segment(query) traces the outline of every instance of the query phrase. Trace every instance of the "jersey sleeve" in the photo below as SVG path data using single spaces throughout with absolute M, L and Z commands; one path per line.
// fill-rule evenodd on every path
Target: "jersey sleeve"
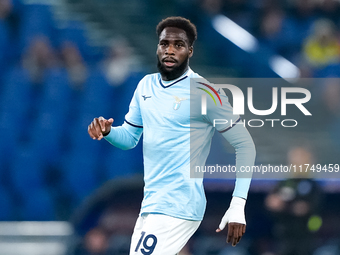
M 129 106 L 129 110 L 127 114 L 125 116 L 125 122 L 130 125 L 134 127 L 141 128 L 143 128 L 143 124 L 140 107 L 140 99 L 141 95 L 140 94 L 139 89 L 143 80 L 142 79 L 138 85 L 135 91 Z
M 143 130 L 144 129 L 140 128 L 134 127 L 126 123 L 125 122 L 122 126 L 116 127 L 111 127 L 111 131 L 108 135 L 104 137 L 107 141 L 116 147 L 122 149 L 122 150 L 126 150 L 134 148 L 138 143 L 142 134 Z
M 256 154 L 256 149 L 252 138 L 247 129 L 242 125 L 236 125 L 226 132 L 222 134 L 225 139 L 235 148 L 236 156 L 236 179 L 235 188 L 232 196 L 240 197 L 246 199 L 251 181 L 252 176 L 252 172 L 245 172 L 241 169 L 245 167 L 250 167 L 254 166 Z

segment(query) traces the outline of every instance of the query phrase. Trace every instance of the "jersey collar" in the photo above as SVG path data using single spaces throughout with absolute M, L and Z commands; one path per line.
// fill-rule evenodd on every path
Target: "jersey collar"
M 165 88 L 171 87 L 173 85 L 185 79 L 190 75 L 193 73 L 193 72 L 190 67 L 188 69 L 183 75 L 178 78 L 174 80 L 168 81 L 164 81 L 161 79 L 161 75 L 159 73 L 159 82 L 162 87 Z

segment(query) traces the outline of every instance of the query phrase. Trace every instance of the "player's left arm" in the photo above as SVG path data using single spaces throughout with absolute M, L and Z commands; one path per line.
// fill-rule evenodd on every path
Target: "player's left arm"
M 245 173 L 241 171 L 246 166 L 250 167 L 254 165 L 256 152 L 254 143 L 252 138 L 248 131 L 244 126 L 241 121 L 227 131 L 222 133 L 225 139 L 235 148 L 236 154 L 236 166 L 237 172 L 236 177 L 236 181 L 232 199 L 229 207 L 222 219 L 219 227 L 216 232 L 222 231 L 228 223 L 228 228 L 227 243 L 231 242 L 234 247 L 240 241 L 246 230 L 246 223 L 244 210 L 251 180 L 251 173 Z
M 236 153 L 236 169 L 237 169 L 235 186 L 232 199 L 229 207 L 222 219 L 218 229 L 215 231 L 219 232 L 223 230 L 228 223 L 228 233 L 227 242 L 231 242 L 234 247 L 238 243 L 245 232 L 246 224 L 244 210 L 252 175 L 249 173 L 244 173 L 240 171 L 246 166 L 253 166 L 254 164 L 256 151 L 255 150 L 255 146 L 252 138 L 239 116 L 233 113 L 233 109 L 230 104 L 228 98 L 223 89 L 218 89 L 213 84 L 209 84 L 214 88 L 211 90 L 215 96 L 215 100 L 210 96 L 206 96 L 206 115 L 203 116 L 204 121 L 210 122 L 224 137 L 235 149 Z M 226 120 L 219 124 L 215 123 L 216 120 Z M 198 86 L 203 83 L 197 83 Z M 200 106 L 200 100 L 198 100 Z

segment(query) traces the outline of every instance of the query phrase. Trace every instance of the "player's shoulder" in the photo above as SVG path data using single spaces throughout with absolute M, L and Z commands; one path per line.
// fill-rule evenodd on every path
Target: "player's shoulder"
M 196 83 L 201 83 L 210 84 L 212 86 L 214 85 L 209 82 L 209 81 L 199 74 L 195 72 L 191 69 L 190 69 L 188 73 L 188 77 L 194 81 Z
M 189 69 L 187 73 L 187 77 L 188 77 L 190 82 L 190 86 L 196 87 L 200 84 L 199 83 L 203 82 L 205 83 L 209 83 L 204 77 L 199 74 L 195 72 L 190 68 Z
M 188 76 L 191 78 L 202 78 L 203 80 L 203 76 L 202 76 L 199 74 L 191 70 L 191 72 L 189 72 Z
M 219 101 L 228 101 L 228 97 L 225 92 L 220 86 L 215 86 L 217 85 L 213 83 L 201 76 L 197 74 L 191 78 L 192 82 L 191 84 L 192 90 L 191 94 L 192 92 L 193 96 L 195 94 L 199 96 L 206 94 L 217 97 Z
M 148 74 L 144 76 L 141 80 L 141 81 L 145 81 L 156 80 L 156 82 L 159 78 L 159 73 L 150 73 L 152 74 Z
M 213 83 L 206 79 L 202 76 L 196 73 L 193 73 L 190 77 L 193 83 L 191 83 L 197 87 L 197 88 L 201 87 L 202 88 L 213 90 L 218 90 L 219 88 Z
M 148 84 L 152 84 L 153 83 L 158 82 L 159 78 L 159 73 L 151 73 L 146 75 L 139 81 L 138 86 L 138 87 L 142 87 Z

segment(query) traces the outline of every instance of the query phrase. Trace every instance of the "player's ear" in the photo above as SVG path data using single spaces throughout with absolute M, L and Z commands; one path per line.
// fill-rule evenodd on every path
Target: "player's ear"
M 190 59 L 193 55 L 193 46 L 189 46 L 189 57 Z

